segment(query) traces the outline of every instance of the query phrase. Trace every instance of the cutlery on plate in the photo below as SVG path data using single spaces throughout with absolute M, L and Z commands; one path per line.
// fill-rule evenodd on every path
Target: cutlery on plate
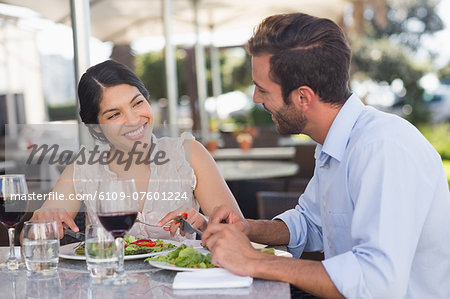
M 76 239 L 81 241 L 85 241 L 85 234 L 80 232 L 75 232 L 70 229 L 67 228 L 65 231 L 65 235 L 66 234 Z
M 167 227 L 169 226 L 171 222 L 170 222 L 163 226 L 159 226 L 152 224 L 147 223 L 142 221 L 138 219 L 137 218 L 135 222 L 145 225 L 152 227 L 161 228 Z

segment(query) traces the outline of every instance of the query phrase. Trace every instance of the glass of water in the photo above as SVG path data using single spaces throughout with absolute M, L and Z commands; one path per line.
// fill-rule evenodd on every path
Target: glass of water
M 102 225 L 98 224 L 98 225 L 90 224 L 86 228 L 85 252 L 87 265 L 91 278 L 94 283 L 107 283 L 114 277 L 118 264 L 118 256 L 115 244 L 115 241 L 111 233 L 105 230 Z
M 59 235 L 56 221 L 29 221 L 24 223 L 23 231 L 22 252 L 25 262 L 28 271 L 32 273 L 52 274 L 57 268 L 59 256 Z

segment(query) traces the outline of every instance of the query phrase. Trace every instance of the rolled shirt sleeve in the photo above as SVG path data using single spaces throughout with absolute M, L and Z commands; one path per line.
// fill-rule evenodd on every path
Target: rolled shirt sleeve
M 297 206 L 293 209 L 287 211 L 273 218 L 281 220 L 287 225 L 290 233 L 290 240 L 288 246 L 288 251 L 295 257 L 299 258 L 303 251 L 319 251 L 323 250 L 323 246 L 322 233 L 320 221 L 320 209 L 318 208 L 317 197 L 315 193 L 317 186 L 315 176 L 309 183 L 305 191 L 299 198 Z

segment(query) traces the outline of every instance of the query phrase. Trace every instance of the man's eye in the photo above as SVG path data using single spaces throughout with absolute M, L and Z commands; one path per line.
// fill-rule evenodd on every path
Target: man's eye
M 258 92 L 262 94 L 265 94 L 266 92 L 266 91 L 260 88 L 257 88 Z
M 107 117 L 108 120 L 113 118 L 117 116 L 118 114 L 119 116 L 119 113 L 115 113 Z

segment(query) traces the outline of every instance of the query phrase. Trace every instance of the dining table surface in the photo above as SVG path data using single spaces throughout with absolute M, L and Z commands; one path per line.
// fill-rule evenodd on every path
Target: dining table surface
M 219 160 L 221 161 L 216 161 L 219 171 L 226 181 L 236 181 L 247 180 L 262 179 L 284 177 L 295 175 L 297 173 L 299 166 L 295 162 L 267 160 Z
M 0 298 L 65 298 L 69 299 L 88 298 L 131 298 L 135 299 L 140 298 L 208 298 L 212 297 L 217 298 L 291 298 L 289 283 L 258 279 L 254 279 L 250 287 L 213 289 L 173 289 L 172 284 L 177 271 L 155 268 L 143 260 L 131 260 L 125 261 L 125 269 L 129 276 L 136 279 L 137 283 L 126 286 L 116 286 L 94 283 L 88 272 L 85 261 L 60 258 L 57 271 L 52 275 L 37 277 L 28 273 L 23 265 L 19 270 L 9 272 L 0 270 Z M 9 247 L 0 247 L 0 263 L 3 269 L 9 252 Z M 20 252 L 20 247 L 16 247 L 16 251 Z
M 212 152 L 211 154 L 216 161 L 223 160 L 290 160 L 294 157 L 295 151 L 295 147 L 291 146 L 286 147 L 259 147 L 252 148 L 248 150 L 243 150 L 239 148 L 220 148 Z

